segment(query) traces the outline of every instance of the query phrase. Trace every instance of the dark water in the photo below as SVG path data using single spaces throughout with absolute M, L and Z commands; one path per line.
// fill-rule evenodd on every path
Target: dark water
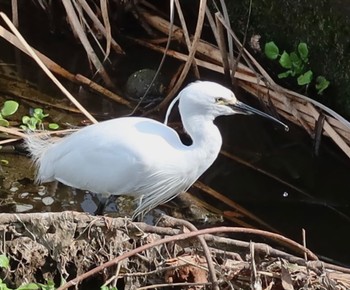
M 265 171 L 294 186 L 297 190 L 264 174 L 233 161 L 224 156 L 220 156 L 212 168 L 203 176 L 203 180 L 212 185 L 215 189 L 231 198 L 248 209 L 278 230 L 297 241 L 302 242 L 302 229 L 306 229 L 307 245 L 317 253 L 346 263 L 350 263 L 350 255 L 347 250 L 350 240 L 347 233 L 350 225 L 350 201 L 349 197 L 350 185 L 348 181 L 350 169 L 349 159 L 332 144 L 327 138 L 323 138 L 319 156 L 315 156 L 313 152 L 313 144 L 309 136 L 299 128 L 292 126 L 290 132 L 286 133 L 281 129 L 261 119 L 234 116 L 229 120 L 219 120 L 225 140 L 224 149 L 238 155 L 242 159 L 249 161 L 256 167 Z
M 350 160 L 332 144 L 327 138 L 323 138 L 319 156 L 314 156 L 312 139 L 298 127 L 290 125 L 291 131 L 287 133 L 280 127 L 259 117 L 241 116 L 219 118 L 216 122 L 220 128 L 224 139 L 223 149 L 274 175 L 300 189 L 296 190 L 259 172 L 220 155 L 214 165 L 202 176 L 201 180 L 215 189 L 229 197 L 248 209 L 285 235 L 301 243 L 301 230 L 306 229 L 307 245 L 312 251 L 340 262 L 350 264 L 350 254 L 348 254 L 350 219 L 349 197 L 350 189 L 349 177 L 350 169 Z M 18 211 L 18 204 L 28 205 L 20 209 L 28 212 L 45 211 L 78 210 L 94 211 L 98 197 L 60 185 L 55 195 L 45 200 L 53 203 L 46 206 L 43 202 L 43 197 L 50 197 L 44 188 L 32 185 L 32 172 L 29 168 L 28 159 L 22 155 L 1 153 L 1 159 L 9 160 L 9 164 L 3 167 L 2 187 L 0 194 L 2 212 Z M 49 42 L 40 42 L 41 37 L 33 40 L 41 50 L 60 62 L 63 67 L 89 75 L 88 67 L 85 54 L 74 43 L 70 37 L 47 35 Z M 12 47 L 1 40 L 1 51 L 6 63 L 20 64 L 11 68 L 24 79 L 28 79 L 50 94 L 62 97 L 27 56 L 18 55 Z M 147 58 L 144 57 L 145 49 L 141 47 L 141 52 L 133 47 L 128 55 L 114 61 L 118 64 L 114 68 L 115 78 L 120 91 L 131 68 L 137 70 L 149 65 L 154 55 L 154 63 L 158 63 L 160 56 L 147 52 Z M 118 105 L 96 98 L 90 98 L 88 93 L 84 93 L 81 97 L 83 103 L 98 116 L 108 118 L 123 115 L 126 111 Z M 226 205 L 205 195 L 203 198 L 217 207 L 225 209 Z M 177 63 L 166 62 L 166 74 L 172 74 Z M 203 71 L 203 78 L 217 80 L 222 77 Z M 68 86 L 78 97 L 81 91 L 77 86 Z M 247 101 L 255 105 L 253 100 L 247 97 Z M 81 117 L 75 116 L 78 124 Z M 8 93 L 1 97 L 8 98 Z

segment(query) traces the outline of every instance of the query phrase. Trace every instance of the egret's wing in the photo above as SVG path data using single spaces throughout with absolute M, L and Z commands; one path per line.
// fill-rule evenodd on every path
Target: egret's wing
M 101 123 L 84 129 L 67 137 L 47 150 L 40 161 L 39 177 L 43 181 L 53 179 L 74 187 L 99 192 L 117 194 L 131 194 L 138 189 L 140 184 L 146 184 L 149 178 L 164 167 L 168 160 L 173 160 L 177 152 L 178 146 L 183 146 L 174 131 L 160 123 L 145 118 L 122 118 Z
M 70 151 L 63 157 L 56 161 L 54 177 L 57 180 L 67 185 L 78 188 L 103 193 L 119 194 L 124 193 L 128 193 L 133 182 L 137 182 L 144 170 L 140 159 L 123 146 L 117 143 L 112 152 L 110 146 L 99 146 L 98 148 L 87 145 L 82 148 Z

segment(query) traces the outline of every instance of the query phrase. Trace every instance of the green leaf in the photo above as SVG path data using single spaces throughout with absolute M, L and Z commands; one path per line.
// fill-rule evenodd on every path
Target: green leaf
M 49 123 L 48 127 L 50 128 L 48 129 L 55 130 L 59 129 L 59 125 L 55 123 Z
M 0 267 L 3 268 L 8 269 L 9 267 L 9 260 L 7 256 L 2 254 L 1 256 L 0 254 Z
M 269 59 L 274 60 L 279 56 L 279 49 L 273 41 L 266 43 L 265 46 L 264 50 L 265 54 Z
M 40 289 L 39 285 L 38 285 L 35 283 L 27 283 L 29 284 L 24 284 L 18 287 L 16 290 L 35 290 Z
M 301 63 L 300 66 L 294 68 L 294 75 L 297 75 L 298 76 L 304 73 L 305 71 L 305 65 L 304 67 L 303 63 Z
M 34 110 L 33 117 L 34 117 L 42 121 L 45 117 L 49 116 L 49 114 L 44 114 L 43 109 L 39 108 L 35 108 Z
M 48 279 L 47 281 L 46 279 L 46 284 L 44 284 L 38 283 L 38 284 L 41 288 L 43 290 L 53 290 L 57 289 L 55 287 L 54 281 L 52 279 Z M 61 287 L 64 283 L 63 284 L 61 280 Z
M 10 288 L 8 288 L 6 284 L 0 279 L 0 290 L 13 290 Z
M 22 123 L 28 128 L 32 131 L 36 130 L 37 126 L 37 124 L 40 124 L 41 122 L 42 121 L 34 117 L 24 116 L 22 118 Z
M 30 131 L 35 131 L 37 127 L 37 124 L 41 122 L 41 121 L 34 117 L 24 116 L 22 118 L 22 122 L 25 126 L 26 128 L 32 130 Z M 21 127 L 23 128 L 22 125 Z
M 300 69 L 303 65 L 301 60 L 299 56 L 294 52 L 293 52 L 291 53 L 290 54 L 290 59 L 292 64 L 292 68 L 296 69 Z
M 61 275 L 60 286 L 61 286 L 67 282 L 65 278 Z M 51 280 L 53 285 L 54 285 L 53 280 Z
M 102 285 L 100 288 L 100 290 L 118 290 L 118 288 L 113 286 Z
M 289 55 L 286 51 L 284 51 L 281 56 L 279 60 L 280 65 L 284 68 L 290 69 L 292 67 L 292 63 Z
M 16 101 L 10 100 L 6 101 L 5 101 L 3 106 L 1 110 L 1 113 L 3 117 L 9 116 L 15 113 L 18 109 L 19 105 Z
M 55 290 L 56 289 L 54 285 L 50 285 L 40 284 L 41 289 L 44 290 Z
M 30 121 L 30 117 L 28 116 L 23 116 L 22 119 L 22 123 L 24 124 L 28 124 Z
M 315 87 L 317 91 L 317 92 L 320 96 L 327 87 L 328 89 L 328 87 L 330 83 L 324 76 L 319 76 L 316 78 L 316 82 Z
M 311 81 L 313 76 L 313 72 L 310 70 L 301 75 L 297 78 L 298 85 L 302 86 L 305 85 L 310 84 Z
M 307 44 L 303 42 L 301 42 L 300 44 L 299 42 L 298 48 L 298 52 L 300 56 L 300 57 L 303 61 L 305 64 L 308 60 L 309 51 L 307 45 Z
M 279 79 L 286 78 L 292 75 L 292 71 L 290 70 L 287 71 L 279 74 L 278 73 L 278 77 Z
M 30 129 L 28 130 L 35 131 L 36 129 L 36 125 L 30 124 L 31 123 L 27 124 L 27 127 Z
M 9 125 L 9 123 L 6 119 L 0 118 L 0 126 L 8 127 Z

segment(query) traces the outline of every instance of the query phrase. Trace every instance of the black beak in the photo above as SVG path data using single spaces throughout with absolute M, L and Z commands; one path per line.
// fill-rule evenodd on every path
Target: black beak
M 235 104 L 231 105 L 233 109 L 239 113 L 246 114 L 256 114 L 266 118 L 274 121 L 278 123 L 283 126 L 284 126 L 285 130 L 285 131 L 289 131 L 289 127 L 285 124 L 279 120 L 269 115 L 250 106 L 238 101 L 237 100 Z

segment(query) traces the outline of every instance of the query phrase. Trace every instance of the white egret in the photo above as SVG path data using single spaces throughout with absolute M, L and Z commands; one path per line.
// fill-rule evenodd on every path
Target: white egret
M 114 195 L 131 195 L 139 198 L 140 202 L 135 214 L 150 210 L 161 203 L 165 203 L 190 187 L 211 165 L 217 157 L 222 144 L 222 138 L 218 128 L 213 122 L 215 118 L 222 115 L 245 114 L 255 113 L 271 119 L 289 128 L 276 119 L 237 100 L 233 92 L 219 84 L 207 81 L 197 81 L 185 87 L 169 106 L 166 119 L 176 101 L 179 100 L 179 110 L 184 128 L 192 140 L 192 144 L 187 146 L 182 143 L 177 132 L 163 123 L 145 117 L 121 117 L 89 126 L 56 141 L 50 138 L 42 139 L 30 133 L 26 139 L 27 147 L 37 167 L 36 181 L 41 183 L 57 181 L 72 187 L 93 192 Z

